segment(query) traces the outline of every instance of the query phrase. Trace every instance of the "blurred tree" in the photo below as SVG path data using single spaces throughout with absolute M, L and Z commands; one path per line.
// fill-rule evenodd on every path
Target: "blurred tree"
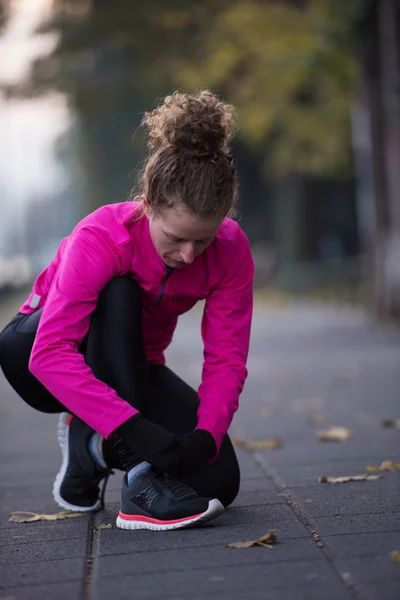
M 252 0 L 204 0 L 200 3 L 190 0 L 149 0 L 145 3 L 131 3 L 126 0 L 114 0 L 112 10 L 105 0 L 59 0 L 56 16 L 46 28 L 61 32 L 59 45 L 51 56 L 36 63 L 31 82 L 36 91 L 51 86 L 67 91 L 78 111 L 95 117 L 109 111 L 122 98 L 127 99 L 133 115 L 136 107 L 154 103 L 154 98 L 180 86 L 188 91 L 201 87 L 211 87 L 237 106 L 244 141 L 255 150 L 267 154 L 269 171 L 280 175 L 294 170 L 305 173 L 347 172 L 351 164 L 349 114 L 355 65 L 350 45 L 356 21 L 362 17 L 364 2 L 339 0 L 278 1 Z
M 206 20 L 201 6 L 188 16 L 186 3 L 181 0 L 171 0 L 167 9 L 163 0 L 151 0 L 148 4 L 133 5 L 125 0 L 114 0 L 112 12 L 108 3 L 98 0 L 68 0 L 55 3 L 55 12 L 51 21 L 42 27 L 41 31 L 59 31 L 59 44 L 51 55 L 34 63 L 31 79 L 19 89 L 19 93 L 36 95 L 54 88 L 66 93 L 77 118 L 77 147 L 82 165 L 81 173 L 87 184 L 87 210 L 108 202 L 125 200 L 132 185 L 132 178 L 127 176 L 134 164 L 140 164 L 144 148 L 143 137 L 136 133 L 144 106 L 152 108 L 156 97 L 166 94 L 177 84 L 171 74 L 169 57 L 181 54 L 188 50 L 195 35 L 197 24 Z M 212 18 L 214 9 L 208 0 L 207 15 Z M 217 8 L 217 1 L 212 5 Z
M 133 164 L 140 164 L 144 149 L 143 138 L 137 131 L 143 107 L 153 109 L 156 99 L 179 87 L 189 91 L 208 86 L 237 107 L 241 135 L 235 140 L 235 154 L 243 166 L 246 202 L 244 216 L 252 214 L 247 223 L 251 240 L 274 233 L 274 238 L 281 241 L 280 253 L 290 259 L 317 258 L 306 249 L 310 226 L 306 218 L 307 189 L 303 177 L 349 177 L 352 168 L 349 118 L 356 64 L 352 43 L 355 27 L 362 16 L 364 2 L 358 0 L 237 0 L 233 3 L 228 0 L 148 0 L 144 3 L 114 0 L 112 6 L 104 0 L 56 0 L 53 19 L 41 31 L 59 31 L 59 44 L 51 55 L 35 63 L 30 80 L 19 92 L 37 94 L 54 87 L 66 93 L 77 116 L 76 145 L 87 185 L 88 210 L 104 203 L 126 199 L 131 184 L 127 176 Z M 255 164 L 265 183 L 254 177 Z M 274 199 L 272 191 L 279 183 L 279 194 Z
M 245 139 L 259 150 L 265 146 L 267 140 L 273 140 L 267 163 L 270 171 L 279 175 L 289 172 L 316 173 L 347 170 L 350 164 L 349 139 L 349 112 L 354 64 L 352 54 L 329 42 L 330 35 L 327 22 L 329 1 L 311 0 L 307 3 L 264 2 L 249 0 L 233 4 L 220 12 L 196 61 L 188 62 L 185 57 L 178 58 L 175 69 L 185 87 L 196 87 L 203 82 L 213 88 L 221 89 L 238 108 Z

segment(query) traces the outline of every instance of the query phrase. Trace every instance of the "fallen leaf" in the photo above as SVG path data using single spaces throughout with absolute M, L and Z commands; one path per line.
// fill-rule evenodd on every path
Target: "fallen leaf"
M 384 428 L 393 428 L 399 430 L 400 430 L 400 419 L 385 419 L 381 421 L 381 427 Z
M 84 516 L 85 513 L 80 512 L 64 511 L 54 514 L 42 514 L 26 511 L 16 511 L 10 513 L 9 522 L 27 523 L 34 522 L 43 520 L 44 521 L 50 521 L 61 520 L 67 518 L 80 517 Z
M 227 547 L 238 549 L 248 548 L 256 546 L 260 546 L 267 547 L 271 549 L 274 547 L 271 545 L 277 543 L 277 538 L 276 533 L 270 532 L 256 540 L 239 542 L 234 542 L 227 545 Z
M 270 532 L 258 539 L 259 542 L 268 543 L 276 543 L 277 541 L 277 536 L 274 532 Z
M 400 551 L 398 550 L 396 551 L 392 551 L 391 556 L 392 560 L 396 562 L 400 563 Z
M 248 450 L 258 450 L 267 449 L 272 450 L 280 448 L 284 445 L 280 438 L 275 437 L 264 440 L 258 441 L 251 441 L 244 438 L 234 438 L 232 441 L 235 446 L 241 448 Z
M 321 414 L 317 414 L 313 416 L 311 416 L 308 420 L 309 424 L 317 426 L 320 426 L 324 424 L 325 420 L 325 415 Z
M 339 483 L 343 483 L 355 481 L 360 481 L 375 480 L 381 477 L 372 475 L 363 474 L 361 475 L 350 476 L 338 477 L 327 477 L 323 476 L 318 479 L 318 483 L 329 483 L 334 484 Z
M 112 527 L 111 523 L 108 524 L 102 523 L 98 524 L 93 524 L 92 526 L 92 530 L 95 531 L 103 529 L 111 529 Z
M 322 441 L 338 441 L 340 442 L 345 441 L 353 437 L 353 432 L 345 427 L 338 426 L 334 426 L 324 430 L 317 430 L 316 433 L 317 437 Z
M 257 540 L 253 541 L 234 542 L 229 544 L 228 543 L 227 547 L 238 549 L 247 548 L 258 545 Z
M 383 461 L 380 466 L 377 467 L 369 465 L 365 468 L 366 471 L 370 473 L 370 472 L 383 471 L 389 470 L 390 471 L 396 471 L 400 470 L 400 463 L 396 463 L 392 461 L 388 460 L 390 461 Z

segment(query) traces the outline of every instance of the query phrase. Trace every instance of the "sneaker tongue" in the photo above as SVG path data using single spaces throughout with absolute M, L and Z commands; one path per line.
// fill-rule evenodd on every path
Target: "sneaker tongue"
M 177 495 L 182 499 L 184 499 L 197 496 L 196 492 L 189 486 L 177 480 L 166 475 L 165 478 L 165 484 L 173 493 Z

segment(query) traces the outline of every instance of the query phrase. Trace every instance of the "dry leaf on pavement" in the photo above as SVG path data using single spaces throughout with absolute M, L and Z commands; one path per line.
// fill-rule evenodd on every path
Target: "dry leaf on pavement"
M 95 531 L 103 529 L 111 529 L 112 527 L 111 523 L 107 524 L 103 523 L 97 524 L 96 523 L 92 525 L 92 530 Z
M 16 511 L 10 513 L 9 522 L 27 523 L 34 522 L 43 520 L 44 521 L 52 521 L 66 519 L 64 518 L 80 517 L 84 516 L 85 513 L 80 512 L 64 511 L 54 514 L 42 514 L 26 511 Z
M 392 551 L 391 556 L 392 560 L 396 562 L 400 563 L 400 551 L 398 550 L 396 551 Z
M 369 465 L 365 468 L 366 471 L 370 473 L 370 472 L 383 471 L 389 470 L 390 471 L 399 471 L 400 469 L 400 463 L 396 463 L 392 461 L 388 460 L 389 461 L 383 461 L 380 466 L 377 467 Z
M 265 440 L 258 441 L 254 441 L 248 440 L 244 438 L 236 438 L 232 439 L 233 444 L 238 448 L 242 448 L 248 450 L 261 450 L 265 449 L 272 450 L 280 448 L 284 445 L 281 439 L 277 437 L 273 437 Z
M 334 426 L 324 430 L 317 430 L 316 433 L 317 437 L 322 441 L 336 441 L 340 442 L 345 441 L 353 437 L 353 432 L 346 427 L 338 426 Z
M 227 547 L 238 549 L 248 548 L 252 547 L 257 546 L 267 547 L 271 549 L 274 547 L 271 545 L 277 542 L 277 537 L 275 533 L 271 532 L 263 536 L 256 540 L 239 542 L 234 542 L 227 545 Z
M 372 475 L 363 474 L 361 475 L 350 476 L 338 477 L 327 477 L 323 476 L 318 479 L 318 483 L 331 483 L 331 484 L 351 482 L 356 481 L 360 481 L 375 480 L 381 477 Z
M 385 419 L 381 421 L 381 427 L 384 428 L 393 428 L 399 430 L 400 430 L 400 419 Z

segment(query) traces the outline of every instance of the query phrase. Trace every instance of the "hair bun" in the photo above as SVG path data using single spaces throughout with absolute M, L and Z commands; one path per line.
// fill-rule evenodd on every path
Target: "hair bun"
M 184 150 L 196 157 L 211 157 L 219 152 L 227 152 L 229 142 L 234 135 L 236 130 L 235 110 L 233 106 L 222 102 L 217 96 L 207 90 L 192 95 L 176 92 L 165 98 L 163 104 L 151 112 L 145 113 L 142 123 L 149 129 L 149 147 L 153 148 L 160 144 L 164 146 L 173 146 Z

